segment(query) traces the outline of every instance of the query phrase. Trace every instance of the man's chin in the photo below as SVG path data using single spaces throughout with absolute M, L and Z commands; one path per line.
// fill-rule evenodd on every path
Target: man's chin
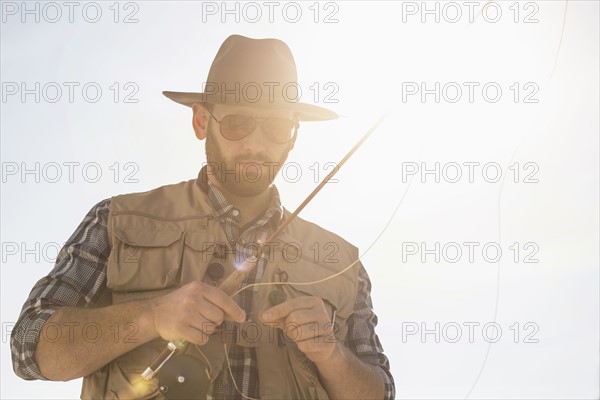
M 241 182 L 227 181 L 225 182 L 221 182 L 222 186 L 228 191 L 235 195 L 242 197 L 253 197 L 263 193 L 268 190 L 271 184 L 270 182 Z
M 235 171 L 235 174 L 222 172 L 220 175 L 220 183 L 226 190 L 238 196 L 245 197 L 251 197 L 256 196 L 268 190 L 272 183 L 279 168 L 273 170 L 273 168 L 254 161 L 246 161 L 236 163 L 235 168 L 230 168 L 225 171 Z

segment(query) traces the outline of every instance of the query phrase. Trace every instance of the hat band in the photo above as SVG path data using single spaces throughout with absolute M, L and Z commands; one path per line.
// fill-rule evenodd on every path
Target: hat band
M 293 81 L 283 83 L 281 82 L 257 82 L 253 81 L 247 82 L 210 82 L 204 82 L 204 92 L 200 94 L 201 98 L 201 102 L 221 104 L 267 104 L 276 105 L 294 104 L 300 101 L 303 92 L 297 82 Z

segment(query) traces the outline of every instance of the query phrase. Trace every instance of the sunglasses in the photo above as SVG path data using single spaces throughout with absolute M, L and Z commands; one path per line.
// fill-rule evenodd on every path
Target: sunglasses
M 268 139 L 277 144 L 284 144 L 290 142 L 296 136 L 299 124 L 297 122 L 286 118 L 262 118 L 243 115 L 227 115 L 219 120 L 209 111 L 210 116 L 220 125 L 220 133 L 226 139 L 233 141 L 237 141 L 242 139 L 251 134 L 256 128 L 257 124 L 262 124 L 262 128 Z

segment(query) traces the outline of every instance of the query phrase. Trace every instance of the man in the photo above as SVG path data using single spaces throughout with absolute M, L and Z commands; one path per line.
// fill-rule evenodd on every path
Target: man
M 165 186 L 147 192 L 116 196 L 96 204 L 60 252 L 54 269 L 34 286 L 11 336 L 14 370 L 24 379 L 68 380 L 85 376 L 81 398 L 394 398 L 395 391 L 387 360 L 374 329 L 377 319 L 372 310 L 369 279 L 353 247 L 338 236 L 300 218 L 293 219 L 282 233 L 266 244 L 265 239 L 292 217 L 281 205 L 277 189 L 271 184 L 295 143 L 300 121 L 335 119 L 336 114 L 321 107 L 290 101 L 280 89 L 249 94 L 248 89 L 267 82 L 273 89 L 297 82 L 295 62 L 287 44 L 275 39 L 256 40 L 234 35 L 225 40 L 211 66 L 204 93 L 163 92 L 168 97 L 193 109 L 192 125 L 198 140 L 206 140 L 207 163 L 196 180 Z M 257 255 L 256 265 L 232 298 L 220 286 L 241 262 Z M 181 344 L 179 350 L 151 379 L 143 380 L 141 374 L 165 347 L 168 340 Z M 313 257 L 309 246 L 333 246 L 333 257 Z M 50 341 L 44 330 L 52 328 L 57 332 Z

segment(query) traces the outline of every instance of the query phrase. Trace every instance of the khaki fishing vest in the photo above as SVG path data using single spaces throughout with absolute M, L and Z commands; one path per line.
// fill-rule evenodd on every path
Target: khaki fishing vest
M 163 295 L 191 281 L 198 280 L 218 286 L 234 268 L 235 257 L 217 217 L 199 183 L 199 179 L 165 186 L 146 192 L 114 196 L 111 201 L 108 224 L 111 251 L 106 270 L 107 287 L 111 290 L 114 303 Z M 336 340 L 343 342 L 347 331 L 346 321 L 353 311 L 357 290 L 358 264 L 340 275 L 321 283 L 309 285 L 296 285 L 292 283 L 309 282 L 329 277 L 353 263 L 358 257 L 357 249 L 336 235 L 312 223 L 296 218 L 278 238 L 268 246 L 268 261 L 264 269 L 263 282 L 288 282 L 293 284 L 256 286 L 245 290 L 255 290 L 253 297 L 253 316 L 271 307 L 269 296 L 274 289 L 282 290 L 287 299 L 307 295 L 322 298 L 331 317 L 335 309 Z M 317 377 L 316 368 L 288 337 L 284 341 L 281 330 L 255 321 L 238 326 L 236 338 L 230 339 L 228 346 L 242 345 L 255 348 L 259 375 L 261 399 L 328 399 L 327 394 Z M 119 357 L 83 380 L 81 399 L 164 398 L 157 377 L 146 383 L 140 375 L 166 345 L 166 341 L 158 338 Z M 201 349 L 210 363 L 209 379 L 213 383 L 219 373 L 229 374 L 225 358 L 222 335 L 215 333 Z M 228 254 L 223 278 L 217 282 L 205 275 L 208 265 L 223 254 L 225 247 Z M 185 352 L 207 362 L 192 345 L 188 345 Z M 289 218 L 289 212 L 285 211 L 284 218 Z

